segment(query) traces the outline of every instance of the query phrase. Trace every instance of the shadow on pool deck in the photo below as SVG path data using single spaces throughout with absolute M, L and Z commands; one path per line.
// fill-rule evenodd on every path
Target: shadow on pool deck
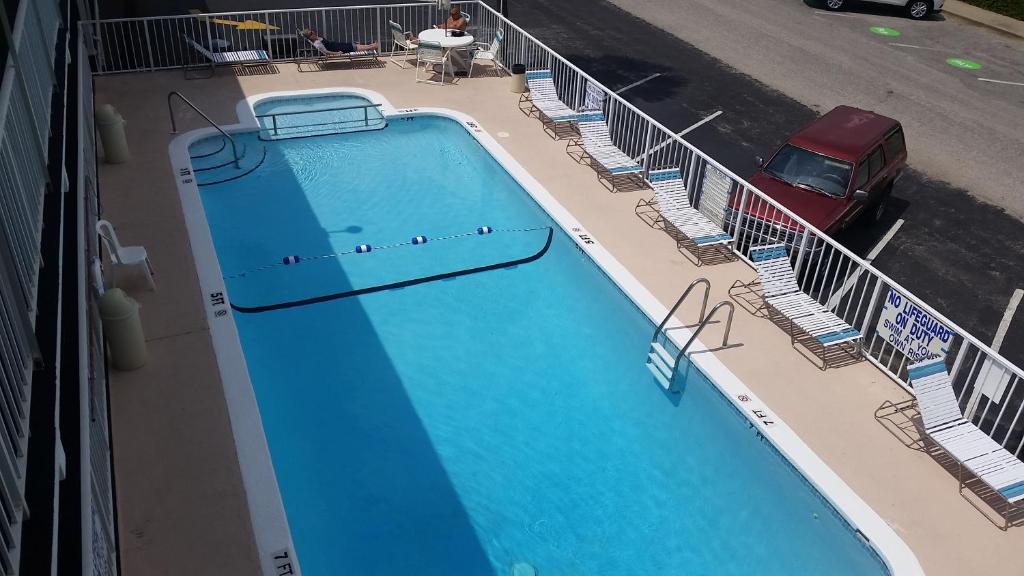
M 234 104 L 248 95 L 229 71 L 219 71 L 217 79 L 182 84 L 178 70 L 161 74 L 123 90 L 97 88 L 97 102 L 114 102 L 130 122 L 128 135 L 134 158 L 126 165 L 102 165 L 103 216 L 114 222 L 125 242 L 146 244 L 157 272 L 158 292 L 148 292 L 126 274 L 118 282 L 140 301 L 151 361 L 143 369 L 111 374 L 111 413 L 122 574 L 250 575 L 259 573 L 257 551 L 228 410 L 213 348 L 180 203 L 171 178 L 163 121 L 139 111 L 164 109 L 167 90 L 180 89 L 219 124 L 235 124 Z M 359 353 L 374 366 L 374 380 L 336 378 L 326 383 L 316 361 L 294 367 L 289 358 L 307 357 L 317 343 L 301 337 L 276 339 L 272 345 L 287 353 L 247 358 L 261 406 L 270 401 L 291 403 L 300 411 L 268 410 L 262 416 L 297 553 L 307 574 L 329 574 L 342 565 L 352 574 L 382 573 L 385 567 L 418 574 L 493 574 L 467 515 L 387 355 L 357 300 L 353 298 L 346 333 L 359 338 Z M 339 399 L 344 391 L 344 402 L 336 402 L 334 413 L 319 406 L 317 413 L 358 423 L 363 414 L 379 424 L 351 427 L 362 431 L 343 439 L 325 437 L 316 425 L 292 426 L 289 415 L 314 413 L 298 406 Z M 303 247 L 311 253 L 330 253 L 329 231 L 322 228 L 311 209 L 294 211 L 302 226 L 318 231 L 317 241 Z M 369 393 L 389 407 L 388 426 L 379 426 L 380 415 L 358 412 L 366 404 L 351 400 Z M 196 114 L 183 106 L 175 108 L 181 132 L 204 126 Z M 334 398 L 310 394 L 310 384 L 329 383 L 320 392 L 340 391 Z M 319 350 L 314 357 L 338 359 L 338 350 Z M 363 223 L 351 222 L 341 232 L 358 234 Z M 238 324 L 260 324 L 260 315 L 251 315 Z M 272 372 L 261 378 L 261 365 L 268 364 Z M 281 81 L 272 76 L 257 80 Z

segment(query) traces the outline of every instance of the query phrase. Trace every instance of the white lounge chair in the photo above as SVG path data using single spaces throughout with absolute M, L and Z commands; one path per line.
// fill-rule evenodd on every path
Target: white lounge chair
M 921 414 L 923 434 L 959 462 L 958 479 L 961 496 L 964 488 L 963 471 L 964 467 L 1006 501 L 1006 505 L 1001 515 L 1003 522 L 1002 530 L 1009 528 L 1011 507 L 1024 505 L 1024 463 L 968 420 L 964 419 L 943 357 L 923 360 L 908 366 L 908 375 Z
M 574 123 L 577 117 L 577 112 L 560 100 L 551 71 L 547 69 L 526 71 L 526 78 L 529 91 L 520 96 L 519 107 L 527 116 L 536 115 L 541 121 L 546 131 L 550 132 L 551 136 L 556 139 L 575 136 L 577 134 Z
M 444 85 L 444 80 L 445 74 L 451 74 L 454 82 L 454 71 L 449 65 L 449 51 L 444 49 L 439 43 L 421 41 L 417 45 L 416 82 L 421 82 Z M 441 81 L 432 80 L 431 77 L 434 72 L 433 67 L 437 65 L 441 65 Z M 420 74 L 421 66 L 427 74 L 421 79 Z
M 96 226 L 97 233 L 103 241 L 110 256 L 112 267 L 112 285 L 116 287 L 117 270 L 121 267 L 136 267 L 141 269 L 145 275 L 148 284 L 151 290 L 155 291 L 156 287 L 153 276 L 153 271 L 149 261 L 146 249 L 141 246 L 122 246 L 112 224 L 108 221 L 102 219 L 97 221 Z
M 571 139 L 567 147 L 568 154 L 581 162 L 586 158 L 591 159 L 591 165 L 597 171 L 599 179 L 607 181 L 614 193 L 625 182 L 637 187 L 644 187 L 642 177 L 643 167 L 618 148 L 612 141 L 604 113 L 599 111 L 579 112 L 575 120 L 580 136 Z
M 186 44 L 202 55 L 207 63 L 200 66 L 187 63 L 183 66 L 186 79 L 189 79 L 189 73 L 199 69 L 209 68 L 209 74 L 202 76 L 192 76 L 192 78 L 208 78 L 213 76 L 215 72 L 215 66 L 220 64 L 237 65 L 268 64 L 270 60 L 266 52 L 262 49 L 224 52 L 212 52 L 185 34 L 184 39 Z M 191 59 L 186 58 L 186 63 Z
M 473 68 L 477 60 L 488 61 L 492 63 L 493 68 L 500 76 L 503 70 L 499 60 L 499 52 L 502 46 L 504 38 L 504 34 L 501 29 L 497 29 L 493 40 L 490 45 L 479 43 L 475 44 L 471 51 L 471 60 L 470 64 L 469 77 L 472 77 Z
M 389 59 L 401 68 L 407 68 L 403 63 L 395 59 L 395 54 L 401 54 L 406 56 L 417 51 L 417 44 L 408 38 L 409 32 L 405 31 L 401 25 L 393 21 L 388 20 L 388 24 L 393 38 L 392 47 Z
M 673 235 L 677 242 L 677 247 L 690 249 L 696 257 L 698 266 L 703 263 L 702 249 L 712 248 L 719 252 L 732 253 L 728 248 L 733 238 L 691 205 L 685 185 L 678 168 L 650 170 L 645 180 L 656 193 L 650 200 L 640 199 L 634 211 L 643 218 L 646 210 L 654 210 L 656 216 L 649 221 L 655 227 L 659 222 L 664 226 L 671 226 L 678 234 Z
M 379 61 L 379 52 L 376 50 L 367 50 L 348 52 L 333 52 L 324 48 L 322 44 L 318 45 L 303 34 L 301 30 L 296 32 L 305 44 L 305 48 L 299 51 L 300 54 L 307 54 L 307 57 L 300 57 L 297 63 L 299 71 L 302 71 L 301 62 L 314 62 L 322 65 L 332 61 L 349 62 L 368 60 Z
M 839 346 L 850 348 L 853 356 L 857 358 L 861 357 L 861 346 L 862 334 L 824 305 L 802 291 L 797 280 L 784 244 L 763 245 L 750 248 L 750 258 L 758 274 L 762 288 L 762 298 L 773 320 L 780 316 L 789 321 L 790 333 L 794 343 L 798 342 L 797 329 L 808 337 L 802 343 L 813 351 L 811 344 L 819 351 L 823 370 L 827 369 L 832 350 Z

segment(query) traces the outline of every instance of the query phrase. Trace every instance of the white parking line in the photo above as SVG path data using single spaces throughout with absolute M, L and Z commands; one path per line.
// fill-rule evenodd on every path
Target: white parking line
M 980 81 L 1003 84 L 1020 86 L 1024 86 L 1024 83 L 1018 82 L 1014 82 L 991 79 L 983 78 L 978 78 L 979 82 Z
M 937 51 L 945 51 L 941 48 L 936 48 L 923 46 L 913 45 L 900 43 L 890 42 L 889 45 L 893 46 L 909 48 Z
M 717 111 L 685 129 L 677 134 L 677 136 L 682 136 L 690 132 L 700 126 L 712 120 L 723 113 L 723 111 Z
M 832 295 L 827 304 L 828 309 L 833 309 L 840 301 L 856 284 L 860 276 L 863 272 L 863 268 L 858 268 L 846 281 L 840 289 Z M 874 260 L 895 234 L 904 223 L 904 219 L 898 219 L 887 232 L 868 253 L 865 259 L 869 264 Z
M 815 14 L 822 15 L 838 16 L 849 17 L 855 17 L 855 15 L 851 14 L 844 13 L 838 12 L 816 11 L 815 10 Z
M 1016 289 L 1011 297 L 1010 301 L 1002 319 L 997 329 L 996 334 L 991 346 L 992 349 L 998 352 L 1008 329 L 1011 323 L 1017 308 L 1024 296 L 1024 289 Z
M 676 134 L 676 136 L 682 136 L 722 114 L 722 111 L 718 111 L 693 124 L 682 131 Z M 645 154 L 652 153 L 662 148 L 666 145 L 674 141 L 676 141 L 671 137 L 654 146 L 645 153 L 642 153 L 632 160 L 637 163 Z
M 871 250 L 866 257 L 867 262 L 870 263 L 874 260 L 889 241 L 893 238 L 895 234 L 904 223 L 904 219 L 898 219 L 887 232 Z
M 631 84 L 616 91 L 616 94 L 620 94 L 628 90 L 644 83 L 650 80 L 663 75 L 660 73 L 655 73 L 645 78 Z

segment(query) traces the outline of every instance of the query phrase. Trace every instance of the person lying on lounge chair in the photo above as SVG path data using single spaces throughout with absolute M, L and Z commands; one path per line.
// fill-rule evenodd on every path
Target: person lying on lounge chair
M 338 42 L 325 39 L 317 35 L 316 31 L 309 29 L 304 29 L 301 34 L 306 38 L 319 50 L 332 54 L 341 54 L 360 51 L 379 50 L 379 42 L 374 42 L 370 44 L 364 44 L 348 42 Z

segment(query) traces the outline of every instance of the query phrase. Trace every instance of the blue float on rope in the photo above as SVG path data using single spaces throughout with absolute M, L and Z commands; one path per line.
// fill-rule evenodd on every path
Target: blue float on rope
M 282 263 L 285 265 L 296 264 L 300 262 L 301 260 L 300 256 L 296 255 L 287 256 L 282 259 Z
M 481 235 L 488 234 L 492 233 L 494 231 L 492 227 L 487 226 L 477 227 L 477 234 Z
M 372 246 L 367 244 L 359 244 L 361 245 L 357 245 L 355 249 L 356 253 L 367 253 L 372 251 Z
M 420 235 L 412 237 L 412 244 L 414 245 L 418 245 L 427 243 L 428 240 L 427 237 Z

